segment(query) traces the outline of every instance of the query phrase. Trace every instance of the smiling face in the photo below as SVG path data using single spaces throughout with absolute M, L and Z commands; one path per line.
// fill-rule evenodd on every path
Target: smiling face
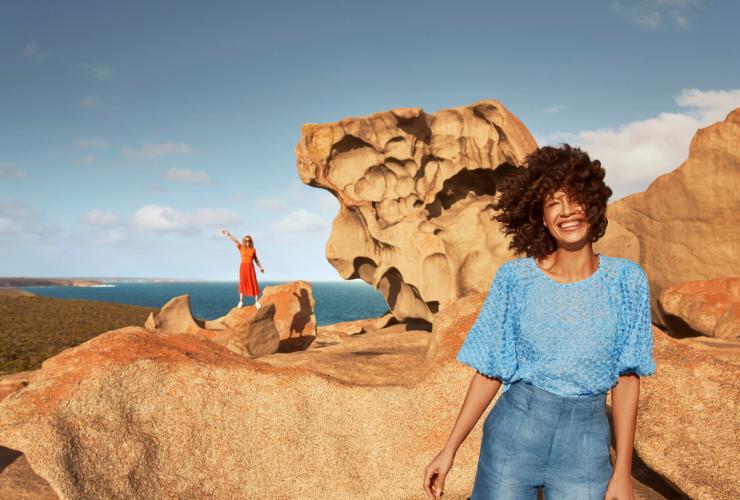
M 245 246 L 249 246 L 249 247 L 253 246 L 253 243 L 251 237 L 248 235 L 243 237 L 242 244 Z
M 543 222 L 559 246 L 577 246 L 585 242 L 588 238 L 590 226 L 586 216 L 584 207 L 579 203 L 569 198 L 563 189 L 559 189 L 546 197 L 543 203 Z

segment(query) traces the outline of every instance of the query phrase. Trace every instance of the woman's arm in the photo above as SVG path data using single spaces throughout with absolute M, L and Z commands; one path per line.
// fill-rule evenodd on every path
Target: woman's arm
M 632 459 L 636 429 L 640 382 L 639 376 L 632 374 L 619 376 L 618 382 L 612 389 L 612 411 L 616 445 L 616 458 L 613 473 L 614 478 L 619 476 L 630 478 L 631 474 Z
M 631 474 L 632 459 L 636 429 L 641 377 L 653 375 L 656 371 L 656 365 L 653 356 L 653 340 L 649 283 L 647 274 L 637 265 L 628 268 L 625 278 L 628 292 L 626 302 L 628 315 L 626 316 L 623 336 L 620 340 L 620 353 L 616 366 L 619 375 L 616 385 L 611 389 L 613 421 L 616 445 L 616 457 L 612 477 L 606 491 L 607 498 L 630 498 L 633 493 Z
M 502 384 L 500 380 L 488 377 L 477 371 L 473 376 L 459 414 L 448 439 L 443 448 L 453 455 L 455 455 L 461 444 L 465 440 L 469 433 L 476 424 L 497 393 Z
M 470 383 L 467 393 L 456 421 L 444 447 L 425 469 L 423 485 L 424 492 L 428 498 L 439 498 L 442 493 L 447 475 L 452 467 L 456 453 L 461 445 L 495 396 L 501 386 L 501 381 L 495 378 L 491 378 L 476 371 Z
M 239 245 L 239 241 L 227 230 L 225 228 L 222 232 L 223 234 L 232 240 L 235 244 Z
M 264 271 L 264 270 L 258 258 L 255 250 L 254 256 L 253 258 L 259 268 L 263 273 Z

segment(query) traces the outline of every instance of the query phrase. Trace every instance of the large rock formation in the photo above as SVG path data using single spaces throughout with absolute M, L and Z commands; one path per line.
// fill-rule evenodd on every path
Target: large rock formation
M 654 327 L 654 355 L 657 367 L 656 375 L 641 380 L 635 451 L 642 461 L 690 498 L 706 500 L 740 498 L 740 456 L 737 452 L 740 423 L 738 404 L 740 397 L 740 343 L 703 337 L 676 340 Z M 606 401 L 611 408 L 611 392 Z
M 457 416 L 473 370 L 453 361 L 456 346 L 476 314 L 481 295 L 468 297 L 460 307 L 449 307 L 439 314 L 450 331 L 438 331 L 437 355 L 426 359 L 428 332 L 372 332 L 352 336 L 338 345 L 250 360 L 194 334 L 159 334 L 133 327 L 109 332 L 49 359 L 28 383 L 0 403 L 0 444 L 23 452 L 36 472 L 48 481 L 61 498 L 149 498 L 172 497 L 255 498 L 418 498 L 423 469 L 443 444 Z M 645 462 L 693 499 L 732 498 L 740 491 L 735 453 L 737 429 L 738 344 L 716 339 L 677 341 L 654 329 L 658 374 L 643 380 L 635 450 Z M 454 467 L 446 482 L 445 496 L 467 498 L 476 470 L 484 414 L 457 454 Z
M 244 356 L 255 357 L 272 354 L 278 351 L 280 346 L 280 337 L 276 325 L 276 308 L 274 304 L 268 304 L 258 309 L 253 306 L 239 309 L 235 309 L 230 312 L 224 324 L 226 328 L 222 330 L 210 330 L 206 337 L 236 353 Z
M 440 448 L 454 422 L 471 375 L 468 368 L 449 363 L 422 377 L 416 375 L 423 365 L 423 346 L 405 331 L 394 338 L 381 334 L 373 341 L 366 335 L 356 336 L 357 348 L 342 357 L 366 363 L 367 378 L 354 376 L 348 360 L 343 380 L 302 368 L 278 368 L 236 354 L 195 334 L 162 335 L 134 327 L 109 332 L 47 360 L 31 384 L 0 402 L 0 444 L 23 452 L 36 473 L 46 478 L 61 498 L 353 498 L 420 498 L 423 469 Z M 457 454 L 454 473 L 448 477 L 445 496 L 462 499 L 470 492 L 477 461 L 483 419 Z M 395 344 L 403 338 L 409 343 L 406 352 L 393 353 Z M 336 358 L 327 352 L 325 365 L 328 370 Z M 306 353 L 281 354 L 285 358 Z
M 641 264 L 650 277 L 654 319 L 657 324 L 668 326 L 658 299 L 667 287 L 684 282 L 740 276 L 740 260 L 737 255 L 740 244 L 740 129 L 740 108 L 730 112 L 725 120 L 697 131 L 691 143 L 688 160 L 675 170 L 659 177 L 643 192 L 628 196 L 609 205 L 607 213 L 610 223 L 605 238 L 595 246 L 598 250 L 610 255 L 630 258 Z M 639 258 L 635 259 L 625 252 L 623 228 L 629 231 L 639 242 Z M 611 230 L 613 221 L 620 225 L 620 234 L 613 234 Z
M 671 330 L 689 335 L 698 333 L 709 336 L 734 340 L 740 339 L 740 277 L 733 278 L 688 282 L 667 288 L 659 298 L 659 302 L 666 314 L 666 320 Z
M 189 333 L 199 335 L 226 347 L 235 353 L 250 357 L 257 357 L 278 352 L 287 352 L 306 349 L 316 337 L 316 322 L 314 313 L 315 301 L 310 283 L 300 280 L 289 283 L 266 287 L 261 300 L 261 309 L 254 306 L 234 308 L 226 315 L 215 320 L 202 321 L 193 317 L 190 307 L 188 294 L 171 299 L 157 314 L 151 313 L 144 325 L 147 329 L 160 334 Z
M 196 321 L 192 314 L 190 306 L 190 299 L 188 294 L 184 294 L 173 298 L 166 303 L 158 313 L 151 312 L 144 325 L 147 329 L 161 333 L 198 333 L 202 328 L 202 324 Z
M 431 115 L 418 108 L 395 109 L 361 118 L 347 118 L 335 123 L 304 125 L 296 151 L 298 172 L 304 183 L 331 191 L 341 204 L 326 250 L 328 260 L 344 279 L 361 278 L 382 292 L 397 320 L 424 320 L 430 323 L 437 312 L 460 297 L 488 288 L 496 268 L 510 257 L 508 242 L 500 232 L 490 205 L 495 194 L 497 182 L 537 147 L 535 141 L 523 124 L 497 101 L 488 99 L 469 106 L 442 110 Z
M 229 315 L 214 322 L 197 320 L 193 317 L 189 303 L 189 295 L 185 294 L 174 298 L 167 302 L 157 314 L 151 312 L 145 323 L 145 328 L 160 335 L 182 333 L 188 333 L 198 335 L 219 344 L 240 355 L 254 357 L 271 354 L 278 350 L 280 340 L 275 323 L 275 306 L 270 304 L 260 309 L 250 307 L 232 310 Z
M 315 300 L 313 296 L 311 283 L 301 280 L 297 280 L 289 283 L 272 286 L 266 286 L 260 299 L 262 307 L 260 315 L 272 308 L 274 309 L 273 323 L 278 335 L 280 345 L 278 350 L 285 352 L 306 349 L 316 336 Z M 251 306 L 243 308 L 234 308 L 225 316 L 212 321 L 205 321 L 206 328 L 213 330 L 223 330 L 242 331 L 252 329 L 249 322 L 255 317 L 255 308 Z

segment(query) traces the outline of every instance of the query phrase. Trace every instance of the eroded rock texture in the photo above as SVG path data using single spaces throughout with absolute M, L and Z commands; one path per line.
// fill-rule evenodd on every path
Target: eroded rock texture
M 303 351 L 282 355 L 287 359 L 297 355 L 299 368 L 276 367 L 238 355 L 195 334 L 160 334 L 134 327 L 109 332 L 47 360 L 36 378 L 26 387 L 0 402 L 0 444 L 24 453 L 34 470 L 48 481 L 60 498 L 337 498 L 419 498 L 423 469 L 439 449 L 454 422 L 471 373 L 463 367 L 447 363 L 422 380 L 414 374 L 422 365 L 426 332 L 358 336 L 310 361 Z M 448 479 L 445 494 L 458 499 L 469 493 L 475 471 L 483 419 L 457 454 L 454 474 Z M 384 361 L 381 352 L 403 342 L 393 362 Z M 325 372 L 340 372 L 341 379 L 313 371 L 323 359 Z M 358 371 L 349 360 L 354 357 L 365 367 Z M 346 359 L 341 371 L 332 366 L 340 359 Z
M 188 333 L 199 335 L 226 347 L 232 351 L 248 357 L 257 357 L 278 352 L 287 352 L 306 349 L 316 337 L 315 302 L 310 283 L 300 280 L 289 283 L 265 287 L 261 302 L 262 307 L 249 306 L 241 308 L 233 308 L 226 316 L 213 320 L 202 321 L 193 317 L 190 307 L 188 294 L 171 299 L 157 314 L 151 313 L 144 326 L 149 330 L 161 334 Z
M 690 282 L 677 285 L 668 288 L 664 291 L 659 300 L 671 329 L 678 332 L 684 332 L 688 335 L 699 333 L 703 335 L 733 340 L 740 339 L 740 277 Z
M 512 256 L 493 216 L 491 204 L 500 179 L 523 161 L 524 156 L 536 148 L 536 143 L 524 125 L 496 100 L 485 100 L 469 106 L 442 110 L 430 115 L 419 108 L 396 109 L 358 118 L 347 118 L 335 123 L 305 125 L 296 152 L 298 170 L 303 183 L 330 191 L 340 202 L 340 211 L 334 221 L 326 252 L 329 261 L 344 279 L 360 278 L 377 288 L 385 297 L 394 316 L 400 321 L 419 320 L 431 322 L 437 312 L 458 298 L 487 289 L 497 267 Z
M 607 212 L 609 227 L 603 241 L 597 243 L 596 248 L 606 254 L 629 258 L 641 264 L 650 277 L 653 322 L 671 328 L 657 299 L 667 287 L 686 282 L 740 276 L 740 260 L 737 255 L 740 244 L 740 134 L 740 108 L 730 112 L 725 120 L 698 130 L 691 142 L 689 156 L 686 162 L 673 171 L 659 177 L 643 192 L 628 196 L 609 205 Z M 616 235 L 611 232 L 613 222 L 618 222 L 620 234 Z M 679 337 L 680 332 L 672 332 Z

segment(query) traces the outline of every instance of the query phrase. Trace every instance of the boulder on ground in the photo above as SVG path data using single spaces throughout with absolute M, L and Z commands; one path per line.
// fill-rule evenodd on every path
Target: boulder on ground
M 674 339 L 654 326 L 654 354 L 657 370 L 653 376 L 642 378 L 635 444 L 635 452 L 645 464 L 690 498 L 709 500 L 740 497 L 740 456 L 737 452 L 740 433 L 740 420 L 738 416 L 738 402 L 740 395 L 740 342 L 702 337 Z M 611 409 L 611 391 L 606 403 Z
M 667 326 L 674 336 L 681 337 L 698 333 L 706 336 L 730 339 L 740 339 L 740 277 L 687 282 L 669 287 L 662 294 L 659 300 L 661 306 L 666 313 Z
M 364 376 L 351 382 L 303 368 L 274 367 L 236 354 L 195 334 L 158 335 L 138 327 L 111 331 L 47 360 L 37 378 L 28 386 L 0 403 L 0 444 L 23 452 L 34 470 L 46 479 L 62 498 L 339 498 L 417 498 L 422 470 L 442 446 L 458 412 L 470 375 L 468 369 L 450 364 L 419 380 L 414 369 L 423 365 L 423 339 L 429 332 L 382 334 L 374 341 L 367 335 L 357 336 L 357 349 L 338 355 L 324 354 L 326 371 L 339 359 L 344 359 L 343 376 L 352 376 L 354 358 L 365 365 Z M 469 493 L 475 473 L 482 420 L 456 455 L 456 473 L 448 478 L 445 494 L 458 499 Z M 405 354 L 394 347 L 403 338 L 409 343 Z M 307 359 L 308 351 L 278 355 Z
M 740 209 L 740 138 L 740 107 L 728 114 L 725 120 L 698 130 L 691 142 L 687 160 L 676 169 L 655 179 L 645 191 L 627 196 L 610 204 L 607 210 L 609 225 L 605 237 L 596 244 L 596 248 L 608 255 L 627 258 L 639 263 L 649 275 L 653 322 L 666 327 L 667 321 L 658 300 L 665 289 L 673 285 L 687 282 L 740 276 L 740 261 L 737 257 L 740 246 L 740 225 L 737 220 Z M 634 249 L 624 250 L 625 239 L 621 235 L 626 230 L 639 241 L 639 258 L 634 259 Z M 611 235 L 613 221 L 618 223 L 618 234 Z
M 275 324 L 275 316 L 276 308 L 274 304 L 267 304 L 260 308 L 250 307 L 235 309 L 231 311 L 223 323 L 225 329 L 217 331 L 210 331 L 208 337 L 215 342 L 238 354 L 250 357 L 257 357 L 277 352 L 280 344 L 280 336 Z
M 173 298 L 162 307 L 159 313 L 151 313 L 147 319 L 144 326 L 149 330 L 155 331 L 162 334 L 177 333 L 198 333 L 202 328 L 194 318 L 191 311 L 189 297 L 188 293 Z
M 475 293 L 459 300 L 437 315 L 425 355 L 428 362 L 437 364 L 454 361 L 469 331 L 475 322 L 486 298 L 487 293 Z
M 265 287 L 262 295 L 259 300 L 262 307 L 258 310 L 255 305 L 239 308 L 232 308 L 228 314 L 217 319 L 205 322 L 205 327 L 211 331 L 227 330 L 238 331 L 238 336 L 245 336 L 244 328 L 250 328 L 255 317 L 255 311 L 267 310 L 271 305 L 274 311 L 273 322 L 279 338 L 279 349 L 282 353 L 306 349 L 316 337 L 315 300 L 313 296 L 311 283 L 301 280 L 288 283 Z
M 350 335 L 358 334 L 383 328 L 393 323 L 395 320 L 394 316 L 390 312 L 380 317 L 362 319 L 335 323 L 318 327 L 319 331 L 341 332 Z

